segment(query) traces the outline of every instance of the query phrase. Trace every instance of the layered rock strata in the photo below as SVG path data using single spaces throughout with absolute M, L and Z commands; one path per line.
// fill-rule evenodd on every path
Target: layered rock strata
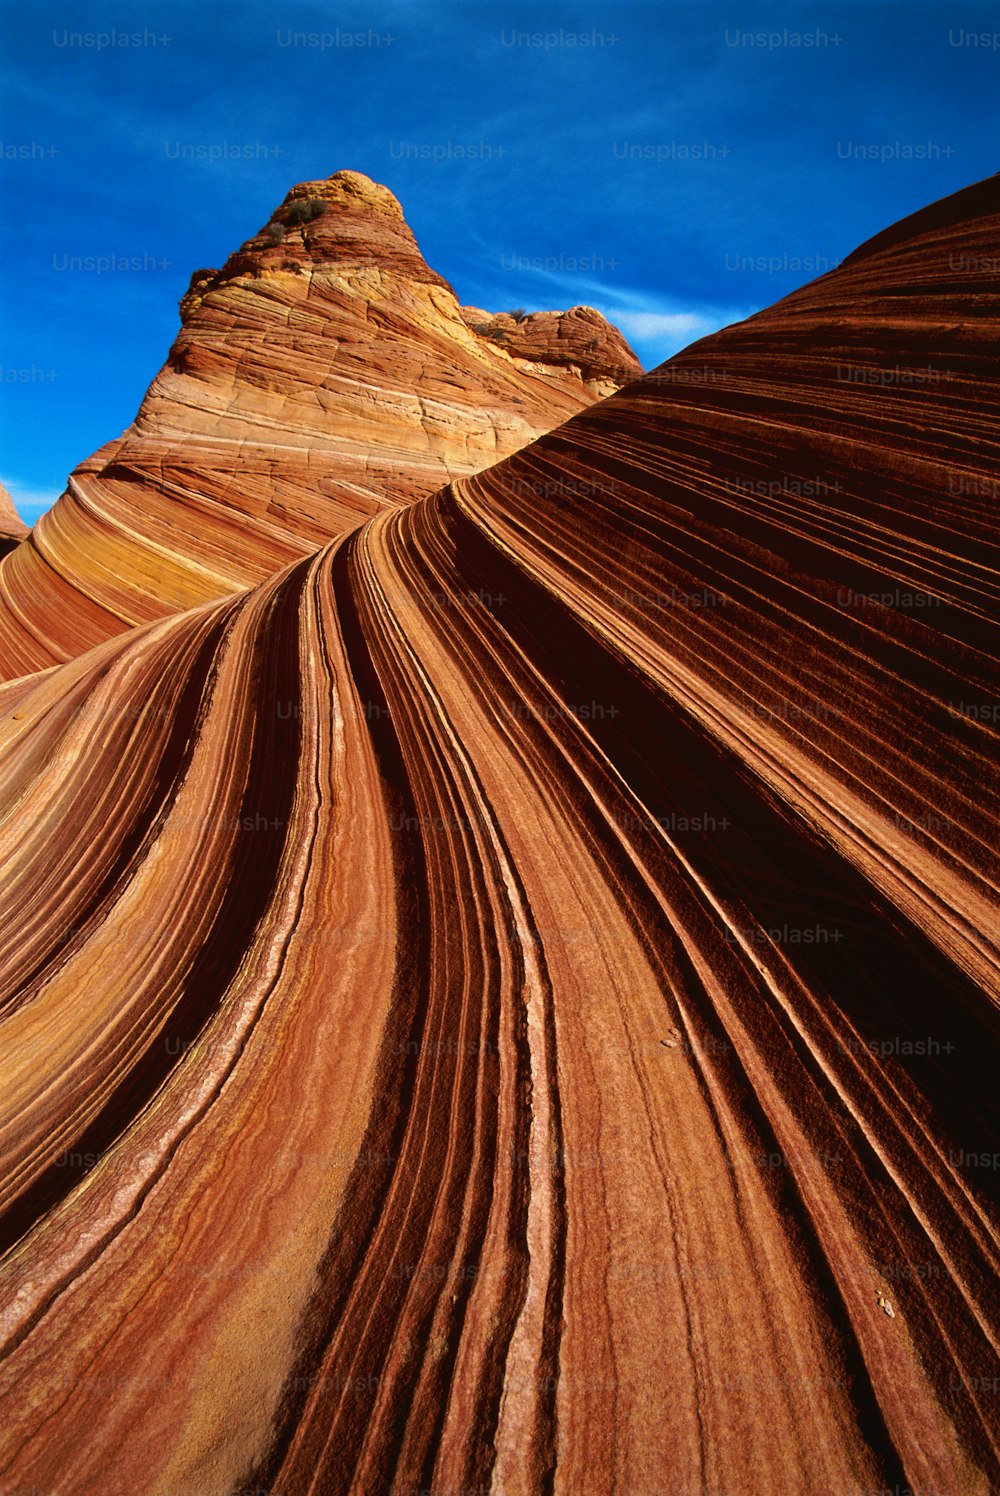
M 13 548 L 28 534 L 28 527 L 21 519 L 10 495 L 4 486 L 0 483 L 0 557 Z
M 953 267 L 998 263 L 1000 199 L 995 178 L 915 217 L 773 309 L 706 341 L 497 466 L 368 523 L 247 592 L 135 630 L 0 697 L 0 951 L 2 955 L 0 1470 L 12 1489 L 156 1493 L 448 1491 L 847 1493 L 905 1489 L 986 1496 L 997 1484 L 998 961 L 996 795 L 1000 749 L 997 382 L 1000 286 L 992 273 Z
M 641 374 L 641 367 L 619 332 L 589 308 L 537 315 L 508 343 L 470 328 L 448 283 L 426 265 L 394 195 L 358 172 L 342 171 L 327 180 L 298 184 L 264 227 L 218 270 L 196 271 L 181 305 L 182 328 L 130 429 L 75 469 L 66 491 L 20 549 L 0 567 L 0 678 L 13 678 L 67 659 L 128 627 L 255 585 L 283 564 L 310 554 L 381 507 L 402 505 L 503 458 L 598 398 Z

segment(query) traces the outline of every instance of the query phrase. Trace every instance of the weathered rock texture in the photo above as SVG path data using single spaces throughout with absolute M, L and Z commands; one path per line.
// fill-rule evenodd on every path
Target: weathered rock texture
M 539 314 L 506 341 L 471 331 L 449 284 L 426 265 L 393 194 L 356 172 L 339 172 L 331 179 L 297 185 L 264 228 L 218 270 L 197 271 L 181 304 L 182 329 L 129 430 L 75 470 L 65 494 L 0 572 L 0 678 L 11 678 L 67 659 L 129 626 L 254 585 L 291 560 L 304 557 L 383 506 L 407 503 L 505 456 L 643 371 L 620 334 L 592 309 Z
M 10 495 L 4 486 L 0 483 L 0 557 L 10 550 L 28 534 L 28 527 L 21 519 Z
M 575 380 L 579 376 L 594 394 L 606 396 L 640 376 L 641 370 L 624 339 L 595 309 L 580 305 L 566 312 L 509 313 L 491 314 L 475 307 L 461 307 L 462 318 L 471 329 L 506 351 L 519 367 L 531 367 L 540 374 L 562 368 Z
M 135 631 L 37 679 L 7 686 L 0 732 L 2 1285 L 0 1467 L 10 1488 L 112 1496 L 385 1491 L 847 1493 L 899 1490 L 985 1496 L 997 1485 L 998 940 L 998 278 L 1000 197 L 995 179 L 917 217 L 775 308 L 702 343 L 499 466 L 361 528 L 250 592 Z

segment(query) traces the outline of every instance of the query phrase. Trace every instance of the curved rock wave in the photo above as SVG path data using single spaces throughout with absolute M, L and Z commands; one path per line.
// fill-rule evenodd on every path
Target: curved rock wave
M 949 264 L 996 261 L 1000 208 L 995 178 L 930 212 L 768 312 L 714 336 L 495 467 L 367 524 L 249 591 L 134 630 L 57 669 L 0 688 L 0 853 L 3 857 L 2 1327 L 0 1468 L 7 1483 L 73 1492 L 541 1491 L 990 1491 L 997 1483 L 997 787 L 996 412 L 998 277 Z

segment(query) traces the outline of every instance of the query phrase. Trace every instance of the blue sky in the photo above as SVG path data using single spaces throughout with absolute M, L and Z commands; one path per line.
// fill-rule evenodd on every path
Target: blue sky
M 194 269 L 214 266 L 264 222 L 292 184 L 350 166 L 388 184 L 400 199 L 428 262 L 451 281 L 462 301 L 495 310 L 592 304 L 619 322 L 648 368 L 701 335 L 778 299 L 899 216 L 999 169 L 996 102 L 1000 95 L 1000 16 L 988 0 L 842 0 L 836 4 L 757 4 L 745 0 L 615 0 L 605 4 L 464 0 L 305 3 L 301 0 L 97 0 L 0 0 L 2 176 L 0 474 L 29 522 L 56 499 L 72 466 L 128 425 L 178 329 L 177 303 Z

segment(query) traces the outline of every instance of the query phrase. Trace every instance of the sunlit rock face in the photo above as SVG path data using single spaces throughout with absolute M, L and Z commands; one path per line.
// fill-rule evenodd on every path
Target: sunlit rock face
M 7 679 L 68 659 L 125 628 L 257 584 L 283 564 L 311 553 L 382 507 L 408 503 L 504 457 L 643 371 L 620 333 L 589 307 L 534 315 L 510 338 L 503 335 L 504 316 L 483 335 L 470 327 L 449 284 L 426 265 L 393 194 L 357 172 L 295 186 L 267 224 L 218 270 L 196 271 L 181 303 L 182 329 L 130 428 L 75 470 L 65 494 L 0 573 L 0 676 Z
M 18 514 L 11 496 L 4 486 L 0 483 L 0 557 L 17 545 L 28 534 L 28 528 Z
M 778 306 L 703 342 L 500 464 L 368 522 L 241 593 L 144 626 L 0 693 L 1 1165 L 0 1461 L 10 1489 L 74 1493 L 635 1492 L 990 1492 L 996 1489 L 998 903 L 997 276 L 974 268 L 1000 256 L 1000 195 L 994 178 L 905 221 Z

